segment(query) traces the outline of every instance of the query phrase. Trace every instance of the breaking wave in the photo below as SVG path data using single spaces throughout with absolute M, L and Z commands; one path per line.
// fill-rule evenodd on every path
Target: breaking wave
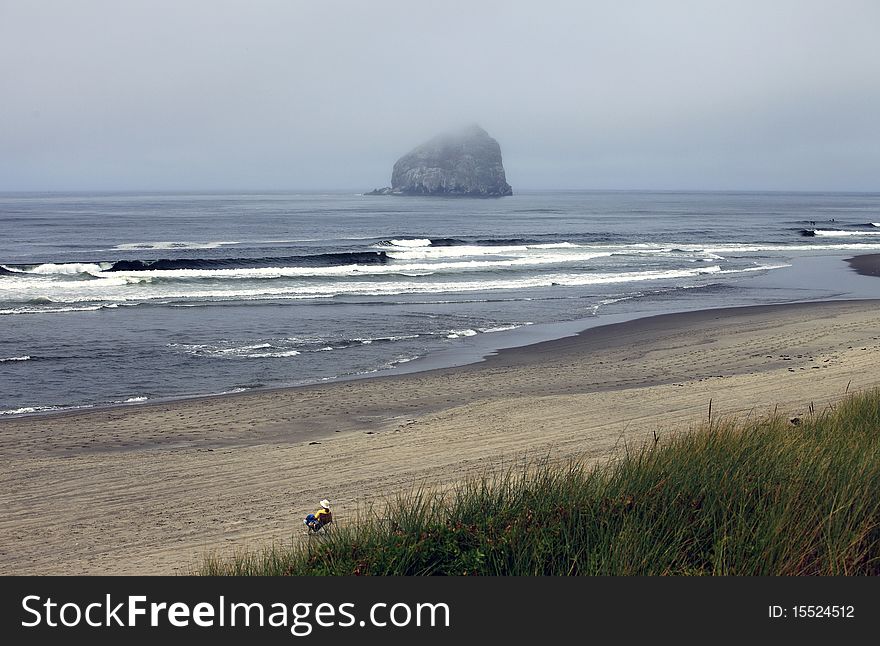
M 182 307 L 211 303 L 400 297 L 554 288 L 656 281 L 689 281 L 711 273 L 728 274 L 770 270 L 783 266 L 786 252 L 823 250 L 872 251 L 880 249 L 880 241 L 851 238 L 800 243 L 725 243 L 706 245 L 679 243 L 630 242 L 625 244 L 580 242 L 582 238 L 560 239 L 560 234 L 494 238 L 480 236 L 435 238 L 395 236 L 384 239 L 372 238 L 348 250 L 313 254 L 218 257 L 135 258 L 36 264 L 0 264 L 0 315 L 97 311 L 135 305 Z M 865 227 L 861 232 L 845 232 L 880 235 L 876 228 Z M 289 347 L 266 352 L 289 352 Z M 775 263 L 767 255 L 784 261 Z
M 357 252 L 333 253 L 286 257 L 240 258 L 202 259 L 121 260 L 115 262 L 105 270 L 109 272 L 156 271 L 195 269 L 264 268 L 281 267 L 331 267 L 357 264 L 362 265 L 383 264 L 388 262 L 387 254 L 381 252 Z
M 806 237 L 839 237 L 862 236 L 880 236 L 880 231 L 862 230 L 850 230 L 828 229 L 805 229 L 800 234 Z M 873 222 L 871 226 L 876 226 Z
M 66 275 L 135 272 L 171 271 L 180 270 L 210 270 L 274 268 L 279 267 L 332 267 L 350 265 L 363 265 L 386 264 L 389 259 L 385 252 L 351 252 L 282 257 L 193 259 L 187 258 L 104 261 L 92 263 L 50 263 L 35 265 L 10 265 L 1 266 L 7 275 L 16 276 L 22 274 L 49 275 Z

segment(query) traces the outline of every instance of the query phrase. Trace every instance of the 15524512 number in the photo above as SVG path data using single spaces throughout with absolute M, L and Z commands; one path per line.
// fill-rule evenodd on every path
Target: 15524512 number
M 790 607 L 794 618 L 854 618 L 855 614 L 854 606 L 820 605 L 800 605 Z

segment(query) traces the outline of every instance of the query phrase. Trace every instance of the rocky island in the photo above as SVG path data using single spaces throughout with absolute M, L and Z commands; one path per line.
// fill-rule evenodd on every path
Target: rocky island
M 416 195 L 482 197 L 498 197 L 512 195 L 512 187 L 507 183 L 499 143 L 477 124 L 456 132 L 442 134 L 417 147 L 397 161 L 393 168 L 391 186 L 371 191 L 366 195 Z

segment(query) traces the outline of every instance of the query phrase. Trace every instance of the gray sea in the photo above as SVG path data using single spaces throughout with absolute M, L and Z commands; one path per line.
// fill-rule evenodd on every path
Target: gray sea
M 6 416 L 294 385 L 475 361 L 491 350 L 569 334 L 585 327 L 650 314 L 729 306 L 827 299 L 880 297 L 880 279 L 855 275 L 842 260 L 855 255 L 880 252 L 880 194 L 798 193 L 561 192 L 525 192 L 497 200 L 365 196 L 349 193 L 0 194 L 0 414 Z

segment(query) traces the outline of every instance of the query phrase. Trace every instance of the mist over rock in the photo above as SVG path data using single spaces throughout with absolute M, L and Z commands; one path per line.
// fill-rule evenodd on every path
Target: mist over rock
M 478 125 L 472 125 L 459 131 L 440 135 L 417 147 L 397 161 L 393 168 L 391 186 L 373 191 L 367 195 L 422 195 L 478 197 L 498 197 L 512 195 L 512 189 L 506 180 L 499 143 Z

